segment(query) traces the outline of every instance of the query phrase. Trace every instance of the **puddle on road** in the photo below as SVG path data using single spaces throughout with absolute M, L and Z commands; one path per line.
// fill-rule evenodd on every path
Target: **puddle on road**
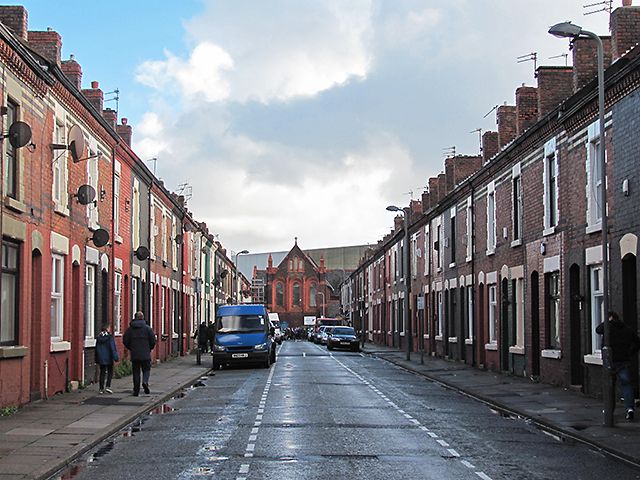
M 214 469 L 210 467 L 195 467 L 191 472 L 192 475 L 196 475 L 200 476 L 211 475 L 214 473 Z
M 151 410 L 148 414 L 151 415 L 161 415 L 174 412 L 179 410 L 165 403 Z

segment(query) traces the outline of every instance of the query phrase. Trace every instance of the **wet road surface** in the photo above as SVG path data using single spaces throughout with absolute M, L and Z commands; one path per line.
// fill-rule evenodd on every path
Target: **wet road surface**
M 67 479 L 188 478 L 255 479 L 414 479 L 594 479 L 599 478 L 640 479 L 640 471 L 579 444 L 559 440 L 518 419 L 502 416 L 485 405 L 376 358 L 352 352 L 329 352 L 324 348 L 305 341 L 289 341 L 282 344 L 277 362 L 271 369 L 257 368 L 224 369 L 168 402 L 83 458 L 57 478 Z

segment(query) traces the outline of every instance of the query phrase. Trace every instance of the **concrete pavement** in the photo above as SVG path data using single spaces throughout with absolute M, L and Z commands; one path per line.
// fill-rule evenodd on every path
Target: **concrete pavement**
M 24 407 L 10 417 L 0 417 L 0 480 L 46 479 L 65 466 L 154 407 L 163 402 L 208 373 L 211 365 L 210 356 L 202 355 L 202 366 L 197 366 L 195 354 L 169 360 L 153 366 L 150 379 L 150 395 L 141 393 L 139 397 L 132 396 L 132 376 L 112 380 L 113 394 L 99 394 L 97 383 L 76 392 L 58 395 L 48 400 L 35 402 Z
M 537 425 L 546 431 L 556 435 L 563 441 L 580 441 L 609 454 L 634 464 L 640 467 L 640 409 L 636 409 L 636 419 L 633 423 L 624 419 L 625 412 L 622 403 L 617 403 L 615 411 L 615 427 L 609 428 L 603 426 L 603 400 L 591 398 L 572 390 L 531 381 L 525 378 L 476 369 L 459 362 L 449 361 L 424 355 L 424 365 L 419 352 L 412 352 L 410 361 L 406 361 L 406 352 L 382 346 L 367 344 L 364 352 L 388 361 L 443 385 L 484 402 L 503 414 L 518 416 Z

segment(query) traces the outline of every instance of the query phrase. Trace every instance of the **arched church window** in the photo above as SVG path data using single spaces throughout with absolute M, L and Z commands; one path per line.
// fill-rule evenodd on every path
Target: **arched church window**
M 301 292 L 300 283 L 294 283 L 293 286 L 293 305 L 296 306 L 301 306 Z
M 317 305 L 317 284 L 314 283 L 310 285 L 309 292 L 309 303 L 310 307 L 316 307 Z
M 279 306 L 283 306 L 284 304 L 284 288 L 282 283 L 278 282 L 275 286 L 276 300 L 276 305 Z

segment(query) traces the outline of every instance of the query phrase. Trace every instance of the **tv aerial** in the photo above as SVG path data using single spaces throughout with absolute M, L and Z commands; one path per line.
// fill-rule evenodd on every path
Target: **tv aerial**
M 517 57 L 517 63 L 522 63 L 532 61 L 533 63 L 534 76 L 537 69 L 537 52 L 531 52 L 531 53 Z

